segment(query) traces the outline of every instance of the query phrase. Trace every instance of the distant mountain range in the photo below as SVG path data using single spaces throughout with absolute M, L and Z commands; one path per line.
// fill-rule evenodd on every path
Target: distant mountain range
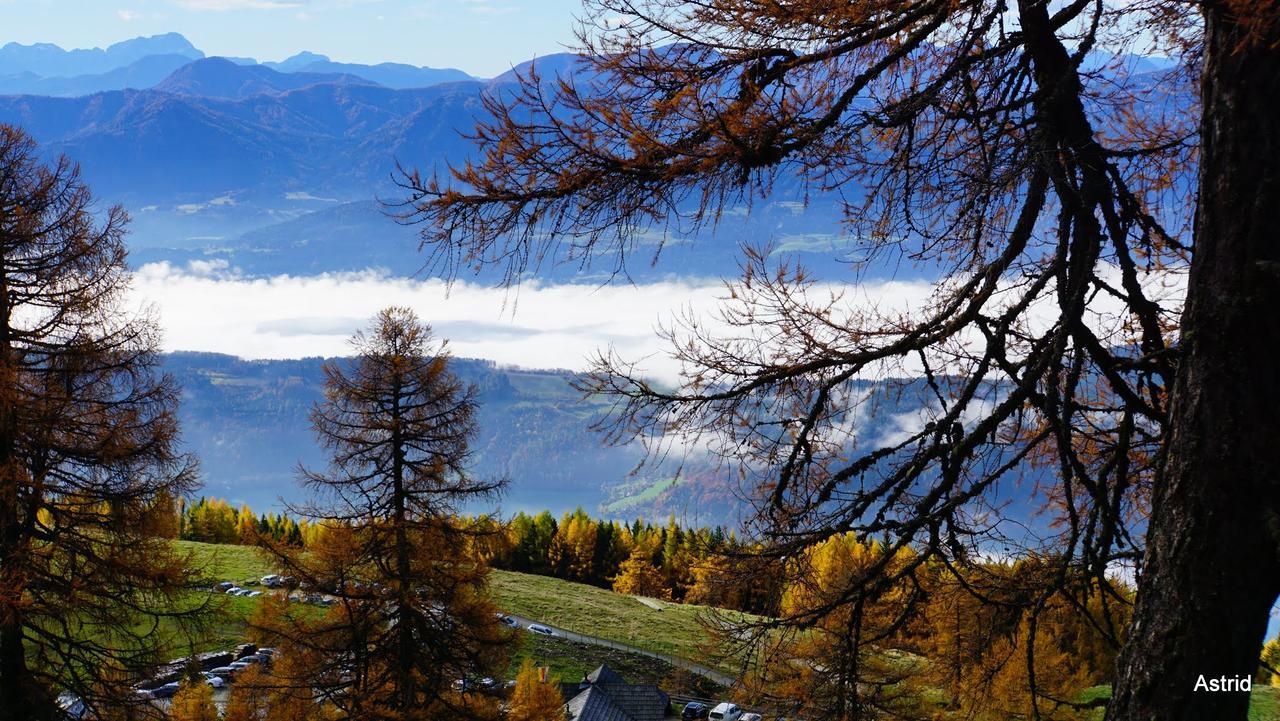
M 196 48 L 182 35 L 174 33 L 147 37 L 140 37 L 114 44 L 105 49 L 98 48 L 65 50 L 55 44 L 41 43 L 27 45 L 11 42 L 0 47 L 0 77 L 25 73 L 44 78 L 99 75 L 123 68 L 152 56 L 178 55 L 191 60 L 205 57 L 204 53 Z
M 360 270 L 374 266 L 402 276 L 423 269 L 414 229 L 397 225 L 383 211 L 376 199 L 396 201 L 404 194 L 392 181 L 398 165 L 429 170 L 467 159 L 473 147 L 460 133 L 471 130 L 482 112 L 481 94 L 508 91 L 516 74 L 535 66 L 547 80 L 578 71 L 574 55 L 556 55 L 530 62 L 490 81 L 465 80 L 420 88 L 391 88 L 351 73 L 319 71 L 352 67 L 301 54 L 279 64 L 242 64 L 223 58 L 204 58 L 185 63 L 147 90 L 111 90 L 73 99 L 38 95 L 0 96 L 0 121 L 23 126 L 49 155 L 64 154 L 80 163 L 93 189 L 104 201 L 123 202 L 135 218 L 131 236 L 135 263 L 222 258 L 249 275 Z M 840 269 L 839 203 L 783 182 L 770 200 L 726 214 L 716 229 L 703 231 L 729 243 L 776 244 L 806 256 L 807 265 Z M 643 240 L 653 249 L 665 242 L 662 263 L 650 265 L 653 253 L 638 253 L 628 269 L 634 281 L 681 275 L 736 276 L 736 260 L 723 244 L 690 244 L 679 229 Z M 600 281 L 617 270 L 611 266 L 542 268 L 546 280 Z
M 463 136 L 483 117 L 482 94 L 510 92 L 516 74 L 535 66 L 545 80 L 587 72 L 572 54 L 547 55 L 485 82 L 456 71 L 392 64 L 354 65 L 305 51 L 275 64 L 248 59 L 208 58 L 178 34 L 122 42 L 105 50 L 65 51 L 50 45 L 0 47 L 0 74 L 27 84 L 26 95 L 0 95 L 0 122 L 23 126 L 51 157 L 62 153 L 80 163 L 87 180 L 104 203 L 123 202 L 134 218 L 130 236 L 134 263 L 219 258 L 248 275 L 295 274 L 382 268 L 394 274 L 411 274 L 423 269 L 414 230 L 397 225 L 382 212 L 377 200 L 397 201 L 406 195 L 394 182 L 398 165 L 430 172 L 467 159 L 474 148 Z M 642 246 L 627 268 L 633 281 L 693 275 L 717 277 L 737 275 L 735 254 L 725 250 L 740 243 L 773 245 L 800 258 L 817 276 L 842 276 L 853 246 L 842 226 L 842 202 L 784 176 L 769 198 L 728 210 L 714 227 L 693 238 L 682 228 L 654 228 L 640 243 L 665 250 L 656 266 Z M 617 269 L 599 266 L 540 268 L 545 280 L 599 282 Z M 1122 72 L 1138 77 L 1162 66 L 1158 60 L 1127 57 Z M 145 89 L 106 89 L 74 97 L 53 97 L 94 86 L 131 84 L 133 78 Z M 63 77 L 40 75 L 74 70 L 98 73 Z M 914 269 L 888 268 L 900 277 L 918 275 Z M 842 197 L 856 200 L 860 190 L 845 186 Z M 716 243 L 690 242 L 715 235 Z
M 451 82 L 467 81 L 476 79 L 460 70 L 449 68 L 440 69 L 396 63 L 383 63 L 368 65 L 335 62 L 323 55 L 304 51 L 278 63 L 267 62 L 262 65 L 281 72 L 298 73 L 331 73 L 353 75 L 386 87 L 399 89 L 425 87 Z
M 207 56 L 180 34 L 170 33 L 124 41 L 105 48 L 65 50 L 48 42 L 26 45 L 11 42 L 0 48 L 0 94 L 34 94 L 65 97 L 73 97 L 114 90 L 153 88 L 181 66 Z M 441 69 L 393 63 L 370 65 L 333 62 L 326 56 L 304 51 L 282 61 L 262 63 L 261 67 L 284 73 L 344 75 L 392 88 L 414 88 L 475 79 L 460 70 L 448 68 Z M 230 63 L 251 67 L 259 66 L 253 58 L 223 58 Z

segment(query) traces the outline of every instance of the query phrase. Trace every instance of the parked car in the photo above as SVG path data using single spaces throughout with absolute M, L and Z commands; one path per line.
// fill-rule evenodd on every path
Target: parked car
M 697 702 L 691 702 L 686 704 L 682 712 L 681 717 L 682 721 L 695 721 L 708 718 L 709 713 L 709 709 L 707 705 Z
M 231 666 L 227 666 L 215 667 L 209 671 L 209 673 L 225 680 L 229 680 L 234 679 L 237 670 Z
M 170 682 L 151 690 L 152 697 L 159 699 L 173 697 L 178 691 L 181 685 L 177 682 Z
M 743 712 L 737 705 L 727 702 L 721 702 L 712 709 L 709 714 L 710 721 L 740 721 Z
M 220 582 L 215 585 L 215 588 L 220 592 L 226 592 L 235 587 L 234 583 L 228 582 Z
M 546 626 L 538 624 L 528 624 L 527 629 L 532 632 L 547 636 L 556 636 L 555 632 L 550 628 Z
M 498 614 L 497 616 L 500 621 L 504 624 L 512 628 L 519 628 L 519 622 L 515 619 L 510 616 L 502 614 Z
M 763 721 L 763 718 L 760 714 L 747 712 L 743 714 L 740 719 L 740 721 Z
M 227 684 L 224 679 L 210 672 L 204 672 L 202 675 L 206 683 L 213 688 L 218 689 L 224 688 Z
M 74 694 L 64 693 L 59 696 L 57 701 L 62 714 L 65 719 L 83 719 L 88 717 L 89 711 L 87 706 L 84 701 Z
M 262 592 L 257 590 L 247 592 L 245 595 L 247 597 L 257 597 L 262 595 Z

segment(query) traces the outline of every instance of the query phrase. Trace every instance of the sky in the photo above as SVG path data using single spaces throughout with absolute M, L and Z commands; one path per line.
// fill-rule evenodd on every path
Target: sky
M 139 36 L 178 31 L 208 55 L 252 57 L 260 61 L 281 60 L 302 50 L 326 54 L 336 61 L 361 63 L 398 62 L 435 67 L 454 67 L 480 77 L 493 77 L 530 58 L 564 51 L 573 41 L 574 18 L 582 12 L 581 0 L 0 0 L 0 43 L 50 42 L 68 49 L 100 47 Z

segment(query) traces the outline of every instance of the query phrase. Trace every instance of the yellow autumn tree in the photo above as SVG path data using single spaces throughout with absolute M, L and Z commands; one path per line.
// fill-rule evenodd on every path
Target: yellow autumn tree
M 615 593 L 664 598 L 670 595 L 666 588 L 662 572 L 652 562 L 646 554 L 638 548 L 620 565 L 612 587 Z
M 269 705 L 271 690 L 268 686 L 267 680 L 258 665 L 253 665 L 240 672 L 231 688 L 223 716 L 222 721 L 258 721 Z
M 257 535 L 257 530 L 256 519 L 251 509 L 246 505 L 242 505 L 237 514 L 236 518 L 235 531 L 238 541 L 243 544 L 253 544 Z
M 526 657 L 516 678 L 507 717 L 508 721 L 562 721 L 565 716 L 563 708 L 564 703 L 558 688 L 558 678 L 552 677 L 542 681 L 539 671 L 530 660 Z
M 597 530 L 595 522 L 580 509 L 573 514 L 565 516 L 552 540 L 548 554 L 549 562 L 558 577 L 584 582 L 592 576 L 596 548 Z
M 219 721 L 218 713 L 213 700 L 213 688 L 201 678 L 190 678 L 182 683 L 181 687 L 173 698 L 169 712 L 169 721 Z
M 1267 642 L 1264 646 L 1262 657 L 1262 661 L 1268 668 L 1264 671 L 1269 677 L 1269 683 L 1273 686 L 1280 687 L 1280 636 Z
M 861 542 L 852 534 L 836 534 L 791 561 L 786 575 L 791 580 L 782 598 L 781 612 L 789 616 L 804 614 L 811 618 L 811 628 L 803 632 L 789 631 L 762 642 L 761 663 L 744 680 L 744 687 L 759 698 L 786 699 L 799 704 L 794 711 L 799 717 L 835 719 L 924 716 L 925 695 L 912 678 L 918 671 L 913 660 L 893 652 L 905 613 L 919 591 L 910 583 L 889 584 L 853 606 L 838 603 L 840 590 L 859 577 L 885 568 L 898 569 L 913 561 L 908 551 L 891 553 L 878 544 Z

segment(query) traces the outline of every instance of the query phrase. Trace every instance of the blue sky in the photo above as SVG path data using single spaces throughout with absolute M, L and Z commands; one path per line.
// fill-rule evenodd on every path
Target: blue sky
M 479 76 L 494 76 L 531 57 L 562 51 L 572 40 L 573 19 L 581 10 L 581 0 L 0 0 L 0 42 L 50 42 L 66 47 L 102 47 L 131 37 L 177 31 L 209 55 L 251 56 L 260 60 L 280 60 L 303 49 L 325 54 L 338 61 L 369 63 L 391 61 L 438 67 L 455 67 Z

